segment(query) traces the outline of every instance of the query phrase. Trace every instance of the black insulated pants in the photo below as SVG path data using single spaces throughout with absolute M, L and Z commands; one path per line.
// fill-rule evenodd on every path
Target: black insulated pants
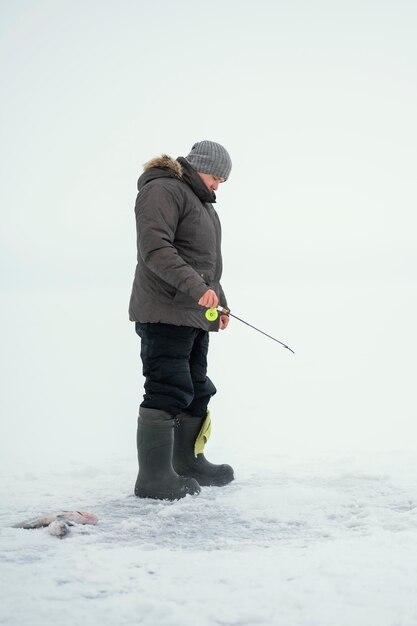
M 163 410 L 174 416 L 182 412 L 198 417 L 205 417 L 209 400 L 216 392 L 215 386 L 207 376 L 207 357 L 209 342 L 209 333 L 201 329 L 160 323 L 135 323 L 136 333 L 141 337 L 141 357 L 143 365 L 143 374 L 145 378 L 145 393 L 141 407 Z

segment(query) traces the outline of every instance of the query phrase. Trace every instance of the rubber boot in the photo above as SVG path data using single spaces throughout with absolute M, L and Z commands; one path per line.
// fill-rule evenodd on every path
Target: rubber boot
M 175 417 L 174 440 L 173 465 L 176 472 L 182 476 L 194 478 L 202 486 L 223 486 L 231 482 L 234 478 L 234 473 L 232 467 L 226 464 L 217 465 L 210 462 L 206 459 L 203 453 L 195 455 L 194 446 L 205 418 L 193 417 L 186 414 L 180 414 Z
M 172 460 L 174 437 L 174 419 L 165 411 L 140 407 L 137 434 L 137 443 L 139 471 L 134 490 L 135 495 L 142 498 L 149 498 L 165 500 L 179 500 L 188 494 L 193 495 L 200 493 L 200 487 L 196 480 L 179 476 L 172 467 Z

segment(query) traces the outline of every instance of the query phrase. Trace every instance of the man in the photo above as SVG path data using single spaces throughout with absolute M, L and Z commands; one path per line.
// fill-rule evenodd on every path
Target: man
M 229 319 L 227 315 L 206 315 L 207 311 L 227 304 L 220 282 L 222 271 L 220 220 L 212 205 L 216 200 L 215 190 L 230 176 L 232 164 L 228 152 L 220 144 L 207 140 L 196 143 L 188 155 L 175 160 L 165 154 L 148 162 L 138 182 L 138 193 L 135 210 L 136 216 L 138 257 L 129 310 L 130 321 L 135 321 L 136 332 L 141 337 L 141 356 L 145 381 L 145 394 L 139 410 L 137 441 L 139 469 L 135 490 L 136 496 L 173 500 L 200 492 L 200 485 L 224 485 L 234 480 L 233 469 L 228 465 L 213 465 L 204 456 L 203 449 L 210 433 L 210 417 L 207 409 L 210 398 L 217 390 L 207 375 L 207 356 L 210 331 L 227 328 Z

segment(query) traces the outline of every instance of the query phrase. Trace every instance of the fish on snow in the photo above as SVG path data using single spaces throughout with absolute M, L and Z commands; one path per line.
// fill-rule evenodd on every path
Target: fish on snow
M 51 535 L 56 536 L 61 538 L 67 535 L 70 531 L 70 526 L 77 524 L 83 524 L 81 525 L 91 524 L 95 525 L 98 521 L 98 517 L 94 514 L 89 512 L 75 511 L 61 511 L 61 512 L 50 514 L 46 514 L 28 521 L 25 521 L 15 525 L 15 528 L 34 529 L 47 527 L 48 531 Z

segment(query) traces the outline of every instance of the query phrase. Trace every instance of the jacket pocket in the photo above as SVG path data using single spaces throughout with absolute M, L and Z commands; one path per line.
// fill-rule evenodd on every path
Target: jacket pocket
M 176 304 L 183 307 L 190 308 L 195 308 L 198 310 L 202 309 L 199 304 L 189 295 L 179 290 L 177 290 L 172 301 Z M 207 286 L 207 289 L 213 289 L 213 282 L 214 270 L 212 269 L 201 268 L 193 266 L 193 268 L 198 274 Z
M 195 270 L 208 286 L 213 282 L 214 273 L 215 272 L 211 269 L 194 268 Z
M 174 296 L 173 300 L 174 304 L 184 308 L 193 308 L 200 309 L 200 307 L 196 301 L 189 295 L 181 291 L 177 290 Z

